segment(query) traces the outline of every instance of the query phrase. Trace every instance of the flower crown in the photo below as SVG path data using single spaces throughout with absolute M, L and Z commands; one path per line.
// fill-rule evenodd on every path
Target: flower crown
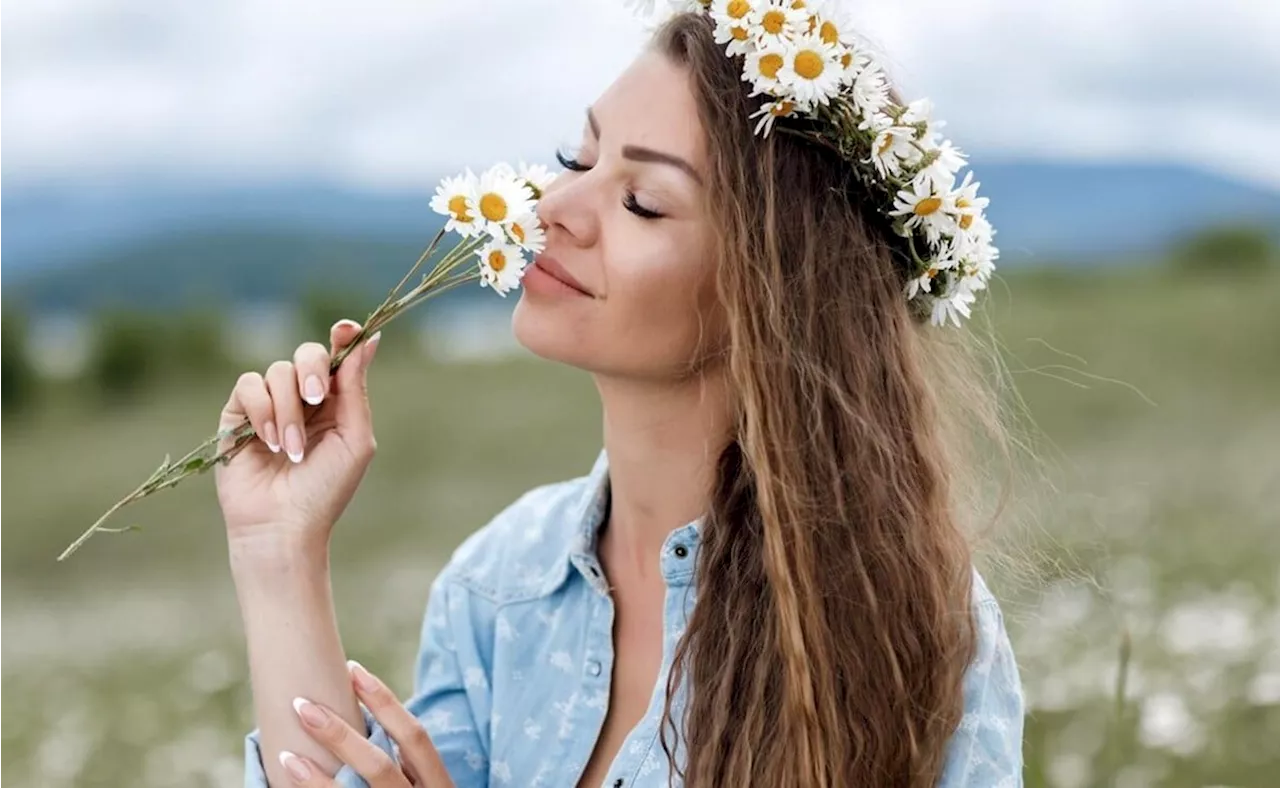
M 904 296 L 929 314 L 933 326 L 968 318 L 976 292 L 985 289 L 999 251 L 991 242 L 995 231 L 983 215 L 988 199 L 979 197 L 971 170 L 957 186 L 956 175 L 966 164 L 965 154 L 937 134 L 944 123 L 931 118 L 932 104 L 925 98 L 903 106 L 893 101 L 885 73 L 853 31 L 839 0 L 669 0 L 668 13 L 688 12 L 708 15 L 714 23 L 714 41 L 725 46 L 727 56 L 743 58 L 743 80 L 752 83 L 752 94 L 766 99 L 750 118 L 757 119 L 755 133 L 766 137 L 775 129 L 807 138 L 834 150 L 852 166 L 855 177 L 882 203 L 881 210 L 903 241 L 900 251 L 909 266 Z M 657 0 L 628 0 L 643 15 L 653 20 Z

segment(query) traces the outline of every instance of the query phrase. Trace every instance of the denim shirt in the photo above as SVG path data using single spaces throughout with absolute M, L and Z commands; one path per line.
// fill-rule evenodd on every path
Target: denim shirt
M 409 710 L 423 723 L 458 788 L 513 786 L 559 788 L 576 785 L 594 749 L 609 705 L 613 659 L 613 603 L 594 547 L 608 505 L 608 466 L 603 451 L 589 476 L 531 490 L 464 542 L 435 580 L 428 599 Z M 972 603 L 978 632 L 977 654 L 964 676 L 964 715 L 948 745 L 941 785 L 947 788 L 1021 786 L 1023 699 L 1018 672 L 998 604 L 975 571 Z M 668 786 L 668 763 L 658 735 L 662 723 L 667 671 L 694 601 L 693 582 L 699 542 L 697 522 L 673 531 L 664 543 L 660 561 L 665 584 L 663 662 L 646 714 L 631 731 L 613 759 L 603 786 L 630 788 Z M 246 744 L 246 786 L 267 786 L 256 731 Z M 395 752 L 386 733 L 365 711 L 370 739 L 389 753 Z M 337 774 L 337 785 L 363 788 L 366 784 L 347 766 Z

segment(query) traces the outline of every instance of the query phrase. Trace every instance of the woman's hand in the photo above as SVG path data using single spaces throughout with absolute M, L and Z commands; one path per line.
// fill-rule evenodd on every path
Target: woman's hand
M 330 530 L 352 498 L 374 454 L 375 446 L 366 385 L 366 371 L 377 349 L 377 334 L 352 353 L 331 379 L 330 358 L 359 335 L 360 325 L 347 319 L 332 326 L 329 349 L 315 342 L 299 345 L 291 361 L 277 361 L 263 374 L 248 372 L 239 378 L 221 415 L 219 429 L 237 426 L 247 417 L 259 437 L 244 447 L 231 461 L 216 468 L 217 491 L 230 542 L 235 545 L 263 536 L 297 538 L 304 544 L 327 547 Z
M 294 705 L 304 730 L 341 761 L 349 765 L 373 788 L 452 788 L 453 783 L 423 726 L 400 702 L 388 687 L 353 660 L 348 665 L 356 695 L 397 745 L 401 762 L 397 764 L 390 756 L 368 740 L 365 733 L 355 730 L 330 710 L 301 698 L 295 700 Z M 335 781 L 309 759 L 282 751 L 279 759 L 295 785 L 321 787 L 336 786 Z

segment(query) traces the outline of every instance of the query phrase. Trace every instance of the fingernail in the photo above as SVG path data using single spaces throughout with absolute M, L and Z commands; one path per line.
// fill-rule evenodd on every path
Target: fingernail
M 296 697 L 293 702 L 293 705 L 297 714 L 305 724 L 317 728 L 322 727 L 326 724 L 328 719 L 325 711 L 315 704 L 301 697 Z
M 376 354 L 381 335 L 381 330 L 372 335 L 366 343 L 365 350 L 365 361 L 366 365 L 372 362 Z
M 280 451 L 279 437 L 276 425 L 273 421 L 269 421 L 264 424 L 264 428 L 262 438 L 271 452 L 276 453 Z
M 354 660 L 348 660 L 348 666 L 351 673 L 359 687 L 366 692 L 372 692 L 376 690 L 377 684 L 375 680 L 372 676 L 361 664 Z
M 303 397 L 305 401 L 312 405 L 318 405 L 323 401 L 324 395 L 324 387 L 322 382 L 318 376 L 312 375 L 306 379 L 304 384 Z
M 360 324 L 353 320 L 349 319 L 342 319 L 336 322 L 334 327 L 350 327 L 359 330 Z
M 299 463 L 302 461 L 305 448 L 301 431 L 297 425 L 292 424 L 286 427 L 284 437 L 284 447 L 288 456 L 292 462 Z
M 305 781 L 311 778 L 311 770 L 307 763 L 294 754 L 283 749 L 279 754 L 279 761 L 283 767 L 293 779 L 300 781 Z

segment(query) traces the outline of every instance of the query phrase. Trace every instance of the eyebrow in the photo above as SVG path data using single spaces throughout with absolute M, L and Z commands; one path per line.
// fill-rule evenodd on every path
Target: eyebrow
M 677 156 L 641 146 L 627 145 L 622 148 L 622 157 L 634 161 L 648 163 L 660 163 L 673 166 L 684 172 L 700 185 L 704 184 L 702 178 L 695 168 L 686 160 Z M 591 108 L 587 107 L 587 114 L 588 122 L 593 136 L 598 140 L 600 136 L 600 126 Z

